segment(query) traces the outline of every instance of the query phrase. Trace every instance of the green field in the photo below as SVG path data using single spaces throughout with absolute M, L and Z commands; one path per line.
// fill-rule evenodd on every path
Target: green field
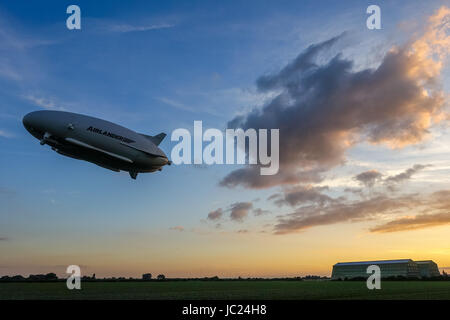
M 450 282 L 415 282 L 411 281 L 399 282 L 382 282 L 382 290 L 367 290 L 365 282 L 300 281 L 166 281 L 162 282 L 83 282 L 81 290 L 67 290 L 65 282 L 51 283 L 0 283 L 0 299 L 122 299 L 231 299 L 450 299 Z

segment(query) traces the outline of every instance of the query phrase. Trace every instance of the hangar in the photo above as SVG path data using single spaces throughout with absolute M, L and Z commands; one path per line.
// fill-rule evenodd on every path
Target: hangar
M 400 276 L 410 278 L 422 278 L 438 276 L 440 275 L 437 264 L 430 260 L 418 261 L 414 261 L 410 259 L 400 259 L 398 260 L 389 260 L 369 261 L 336 263 L 333 267 L 332 274 L 332 279 L 349 279 L 361 277 L 366 278 L 368 277 L 367 268 L 371 265 L 376 265 L 380 267 L 381 277 L 384 278 Z
M 437 264 L 431 260 L 426 260 L 422 261 L 415 261 L 419 268 L 420 277 L 436 277 L 440 276 L 440 274 L 439 269 Z

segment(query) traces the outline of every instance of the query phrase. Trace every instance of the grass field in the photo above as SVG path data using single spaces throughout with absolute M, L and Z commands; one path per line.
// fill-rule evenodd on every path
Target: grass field
M 11 299 L 195 299 L 303 299 L 450 299 L 450 282 L 382 282 L 382 290 L 367 290 L 365 282 L 297 281 L 167 281 L 163 282 L 83 282 L 81 290 L 67 290 L 65 282 L 51 283 L 0 283 L 0 300 Z

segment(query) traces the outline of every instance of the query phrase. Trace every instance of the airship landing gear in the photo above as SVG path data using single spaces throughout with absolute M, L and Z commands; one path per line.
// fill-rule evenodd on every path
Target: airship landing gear
M 40 140 L 40 144 L 43 145 L 46 143 L 49 138 L 50 138 L 51 134 L 47 132 L 45 132 L 45 133 L 42 140 Z
M 129 173 L 131 178 L 135 180 L 137 177 L 138 173 L 133 171 L 130 171 Z

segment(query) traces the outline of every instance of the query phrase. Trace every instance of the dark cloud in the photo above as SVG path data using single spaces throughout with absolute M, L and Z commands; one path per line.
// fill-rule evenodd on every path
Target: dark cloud
M 252 209 L 253 205 L 251 202 L 239 202 L 232 204 L 230 207 L 230 212 L 231 210 L 230 216 L 231 220 L 241 222 L 247 217 L 250 210 Z
M 362 196 L 363 194 L 363 189 L 361 188 L 352 188 L 348 187 L 344 189 L 344 192 L 349 192 L 359 196 Z
M 279 206 L 286 205 L 292 206 L 296 206 L 300 204 L 310 203 L 314 203 L 319 205 L 323 205 L 328 202 L 335 201 L 332 198 L 320 192 L 327 189 L 329 187 L 322 187 L 300 186 L 295 186 L 297 187 L 285 189 L 283 193 L 275 194 L 268 198 L 275 200 L 274 202 Z
M 355 176 L 354 179 L 361 183 L 362 184 L 368 187 L 373 187 L 377 181 L 381 180 L 383 175 L 379 172 L 375 170 L 368 170 L 370 171 L 363 172 Z
M 253 207 L 253 202 L 237 202 L 232 204 L 225 210 L 219 208 L 215 210 L 208 213 L 208 220 L 215 221 L 220 220 L 223 216 L 225 212 L 230 212 L 230 219 L 234 221 L 242 222 L 246 218 Z M 257 215 L 265 213 L 267 211 L 260 209 L 254 209 L 253 211 L 255 215 Z M 216 226 L 220 227 L 222 225 L 218 224 Z
M 10 239 L 7 237 L 0 237 L 0 241 L 7 241 Z
M 295 232 L 322 225 L 383 219 L 385 225 L 376 226 L 370 231 L 398 230 L 406 225 L 425 227 L 447 223 L 446 216 L 450 210 L 450 191 L 446 190 L 429 194 L 410 194 L 398 195 L 382 188 L 383 193 L 373 191 L 366 195 L 363 188 L 348 188 L 344 191 L 354 193 L 350 200 L 344 197 L 334 198 L 306 185 L 321 182 L 330 169 L 345 163 L 347 150 L 358 143 L 383 144 L 391 148 L 398 148 L 421 142 L 430 134 L 430 128 L 438 122 L 450 119 L 445 109 L 447 96 L 441 84 L 441 70 L 450 42 L 448 32 L 450 9 L 444 8 L 428 20 L 429 24 L 420 37 L 416 35 L 403 45 L 392 47 L 382 58 L 378 66 L 372 69 L 355 69 L 352 61 L 336 51 L 336 44 L 342 36 L 309 46 L 290 63 L 278 72 L 262 76 L 255 82 L 260 92 L 273 94 L 274 98 L 261 108 L 257 108 L 228 122 L 228 128 L 279 129 L 280 137 L 280 170 L 275 176 L 261 176 L 259 165 L 248 165 L 230 173 L 220 181 L 220 185 L 228 187 L 264 188 L 282 186 L 282 191 L 270 196 L 268 200 L 295 207 L 290 214 L 278 216 L 272 230 L 278 234 Z M 360 174 L 355 179 L 365 186 L 372 186 L 379 183 L 388 188 L 412 177 L 424 165 L 416 165 L 399 174 L 387 177 L 374 170 Z M 242 219 L 248 215 L 248 208 L 238 210 L 235 218 Z M 414 217 L 404 217 L 412 213 Z
M 411 179 L 414 174 L 423 169 L 430 166 L 430 165 L 415 164 L 415 165 L 398 174 L 391 176 L 389 176 L 383 179 L 384 175 L 380 172 L 376 170 L 371 170 L 363 172 L 357 175 L 352 179 L 354 179 L 363 185 L 370 188 L 371 187 L 378 183 L 383 183 L 389 190 L 393 191 L 396 189 L 396 185 L 405 181 Z M 352 191 L 348 187 L 345 191 Z M 361 190 L 355 192 L 361 194 Z
M 255 216 L 266 215 L 264 214 L 269 214 L 270 212 L 269 210 L 265 210 L 260 208 L 256 208 L 254 210 L 253 208 L 253 213 Z
M 379 216 L 381 214 L 392 214 L 397 212 L 401 209 L 412 208 L 421 202 L 414 195 L 392 198 L 382 195 L 370 199 L 351 202 L 341 201 L 336 201 L 326 206 L 322 207 L 314 205 L 299 208 L 295 212 L 279 218 L 278 224 L 275 225 L 275 233 L 279 234 L 283 234 L 301 231 L 312 227 L 339 223 L 369 220 Z
M 430 165 L 426 165 L 416 164 L 411 168 L 409 168 L 403 172 L 399 174 L 392 176 L 388 177 L 385 181 L 387 183 L 399 183 L 410 179 L 414 174 L 423 169 L 429 166 Z
M 262 76 L 256 82 L 259 92 L 278 92 L 277 96 L 261 109 L 255 109 L 246 115 L 234 118 L 228 124 L 228 128 L 280 129 L 280 169 L 278 174 L 273 176 L 261 176 L 258 166 L 248 166 L 232 172 L 221 180 L 220 185 L 230 187 L 241 185 L 247 188 L 264 188 L 280 185 L 319 181 L 323 173 L 344 162 L 346 150 L 359 142 L 366 141 L 373 144 L 385 144 L 393 148 L 421 142 L 428 133 L 431 125 L 442 118 L 445 96 L 439 83 L 439 61 L 432 60 L 434 45 L 439 45 L 438 40 L 430 43 L 428 38 L 435 39 L 427 33 L 422 37 L 410 42 L 406 46 L 393 48 L 386 54 L 377 68 L 373 69 L 354 70 L 354 62 L 344 57 L 339 53 L 333 54 L 333 46 L 341 36 L 310 46 L 278 73 Z
M 400 230 L 401 226 L 406 230 L 408 224 L 409 229 L 432 226 L 433 222 L 427 222 L 423 219 L 434 220 L 435 224 L 443 224 L 450 208 L 450 191 L 445 190 L 432 193 L 431 195 L 425 196 L 414 194 L 395 196 L 381 192 L 373 193 L 366 195 L 361 188 L 346 188 L 344 192 L 351 192 L 359 197 L 355 200 L 349 199 L 343 196 L 334 198 L 322 192 L 329 189 L 327 186 L 316 187 L 309 185 L 298 185 L 293 187 L 284 187 L 281 192 L 270 195 L 267 199 L 280 207 L 284 205 L 297 208 L 295 212 L 279 217 L 274 229 L 274 233 L 281 234 L 294 232 L 317 226 L 346 222 L 363 221 L 406 212 L 413 209 L 417 214 L 421 210 L 428 210 L 424 216 L 418 215 L 416 221 L 414 217 L 391 221 L 384 225 L 371 229 L 372 232 L 387 232 Z M 416 164 L 403 172 L 383 179 L 383 174 L 375 170 L 371 170 L 360 173 L 353 178 L 366 186 L 372 187 L 378 181 L 388 184 L 398 183 L 410 179 L 413 174 L 428 166 Z M 229 209 L 231 220 L 241 221 L 246 217 L 253 206 L 251 202 L 239 202 L 231 205 Z M 259 216 L 266 211 L 256 207 L 252 212 Z
M 376 170 L 371 170 L 363 172 L 353 178 L 362 184 L 367 187 L 373 187 L 376 183 L 383 182 L 391 190 L 395 189 L 395 185 L 410 179 L 414 174 L 430 165 L 426 165 L 416 164 L 413 167 L 409 168 L 402 172 L 396 175 L 389 176 L 383 179 L 383 174 Z
M 237 202 L 230 205 L 229 208 L 224 211 L 221 207 L 217 209 L 208 213 L 208 219 L 212 221 L 216 221 L 221 219 L 225 211 L 226 212 L 230 212 L 230 219 L 234 221 L 242 222 L 248 215 L 250 211 L 253 207 L 253 202 Z M 259 215 L 256 213 L 264 213 L 263 209 L 254 209 L 255 215 Z
M 442 190 L 428 194 L 411 194 L 394 197 L 383 195 L 378 195 L 369 199 L 350 201 L 342 198 L 328 203 L 324 206 L 316 205 L 303 206 L 294 212 L 284 216 L 279 217 L 278 222 L 274 228 L 274 232 L 278 234 L 283 234 L 301 231 L 313 227 L 346 222 L 367 221 L 391 216 L 394 218 L 383 224 L 374 227 L 369 230 L 372 232 L 379 233 L 392 232 L 424 228 L 448 224 L 450 223 L 450 190 Z M 404 215 L 412 212 L 417 215 L 404 217 Z
M 260 168 L 255 165 L 254 165 L 238 169 L 232 172 L 222 179 L 219 183 L 220 186 L 228 187 L 232 188 L 241 185 L 247 188 L 258 189 L 266 188 L 286 184 L 294 184 L 300 181 L 307 183 L 316 183 L 324 180 L 318 169 L 297 173 L 295 176 L 288 172 L 279 172 L 275 175 L 271 176 L 266 176 L 260 175 Z
M 214 220 L 212 221 L 218 220 L 222 217 L 223 213 L 223 211 L 220 207 L 219 209 L 212 211 L 208 213 L 208 219 L 210 220 Z

